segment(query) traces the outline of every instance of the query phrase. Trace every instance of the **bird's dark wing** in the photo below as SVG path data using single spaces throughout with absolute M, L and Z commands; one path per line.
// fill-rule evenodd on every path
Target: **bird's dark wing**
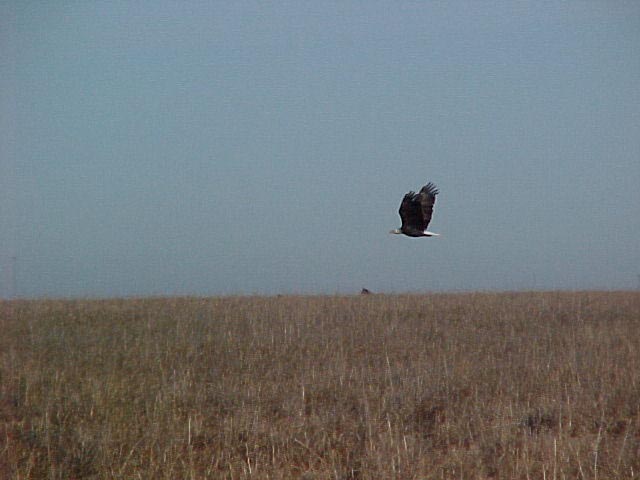
M 421 216 L 421 229 L 425 231 L 432 217 L 434 204 L 435 204 L 436 196 L 439 192 L 438 188 L 432 183 L 430 182 L 422 188 L 417 196 L 419 200 Z
M 421 226 L 423 222 L 422 217 L 423 217 L 421 209 L 420 194 L 410 191 L 405 195 L 399 208 L 399 212 L 402 222 L 402 230 L 424 230 Z

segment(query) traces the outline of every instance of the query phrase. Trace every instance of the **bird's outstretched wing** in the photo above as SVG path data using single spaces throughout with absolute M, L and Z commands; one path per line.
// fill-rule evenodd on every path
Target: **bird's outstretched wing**
M 410 190 L 404 197 L 398 211 L 402 221 L 402 230 L 425 230 L 420 228 L 422 224 L 422 213 L 420 199 L 420 195 Z
M 419 201 L 421 214 L 421 221 L 422 221 L 420 229 L 425 231 L 432 217 L 434 204 L 435 204 L 436 196 L 439 192 L 438 188 L 433 183 L 429 182 L 427 185 L 423 186 L 419 193 L 415 197 L 419 197 Z

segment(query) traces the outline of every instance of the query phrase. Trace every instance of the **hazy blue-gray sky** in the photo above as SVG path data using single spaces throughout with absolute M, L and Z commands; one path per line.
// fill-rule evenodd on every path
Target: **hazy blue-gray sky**
M 587 288 L 628 289 L 638 286 L 640 267 L 640 2 L 565 2 L 177 2 L 3 1 L 0 8 L 1 101 L 2 263 L 5 294 L 14 276 L 18 296 L 99 296 L 159 294 L 308 293 L 358 292 L 363 285 L 374 291 Z M 403 194 L 429 181 L 437 183 L 441 191 L 430 230 L 442 233 L 440 238 L 414 239 L 387 234 L 400 223 L 397 210 Z

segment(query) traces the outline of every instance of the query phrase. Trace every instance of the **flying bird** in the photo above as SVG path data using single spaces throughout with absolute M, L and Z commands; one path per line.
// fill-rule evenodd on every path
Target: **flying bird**
M 399 212 L 402 222 L 401 228 L 389 231 L 393 234 L 402 234 L 412 237 L 425 237 L 438 236 L 440 235 L 426 230 L 432 217 L 433 209 L 437 195 L 439 191 L 433 183 L 429 182 L 427 185 L 423 186 L 419 193 L 411 191 L 406 194 L 403 199 L 399 209 Z

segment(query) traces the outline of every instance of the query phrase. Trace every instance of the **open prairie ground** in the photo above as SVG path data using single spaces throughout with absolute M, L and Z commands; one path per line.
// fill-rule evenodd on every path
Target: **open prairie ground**
M 0 478 L 32 479 L 243 479 L 612 479 L 637 478 L 640 474 L 640 292 L 544 292 L 407 295 L 174 298 L 79 301 L 17 301 L 0 303 Z

